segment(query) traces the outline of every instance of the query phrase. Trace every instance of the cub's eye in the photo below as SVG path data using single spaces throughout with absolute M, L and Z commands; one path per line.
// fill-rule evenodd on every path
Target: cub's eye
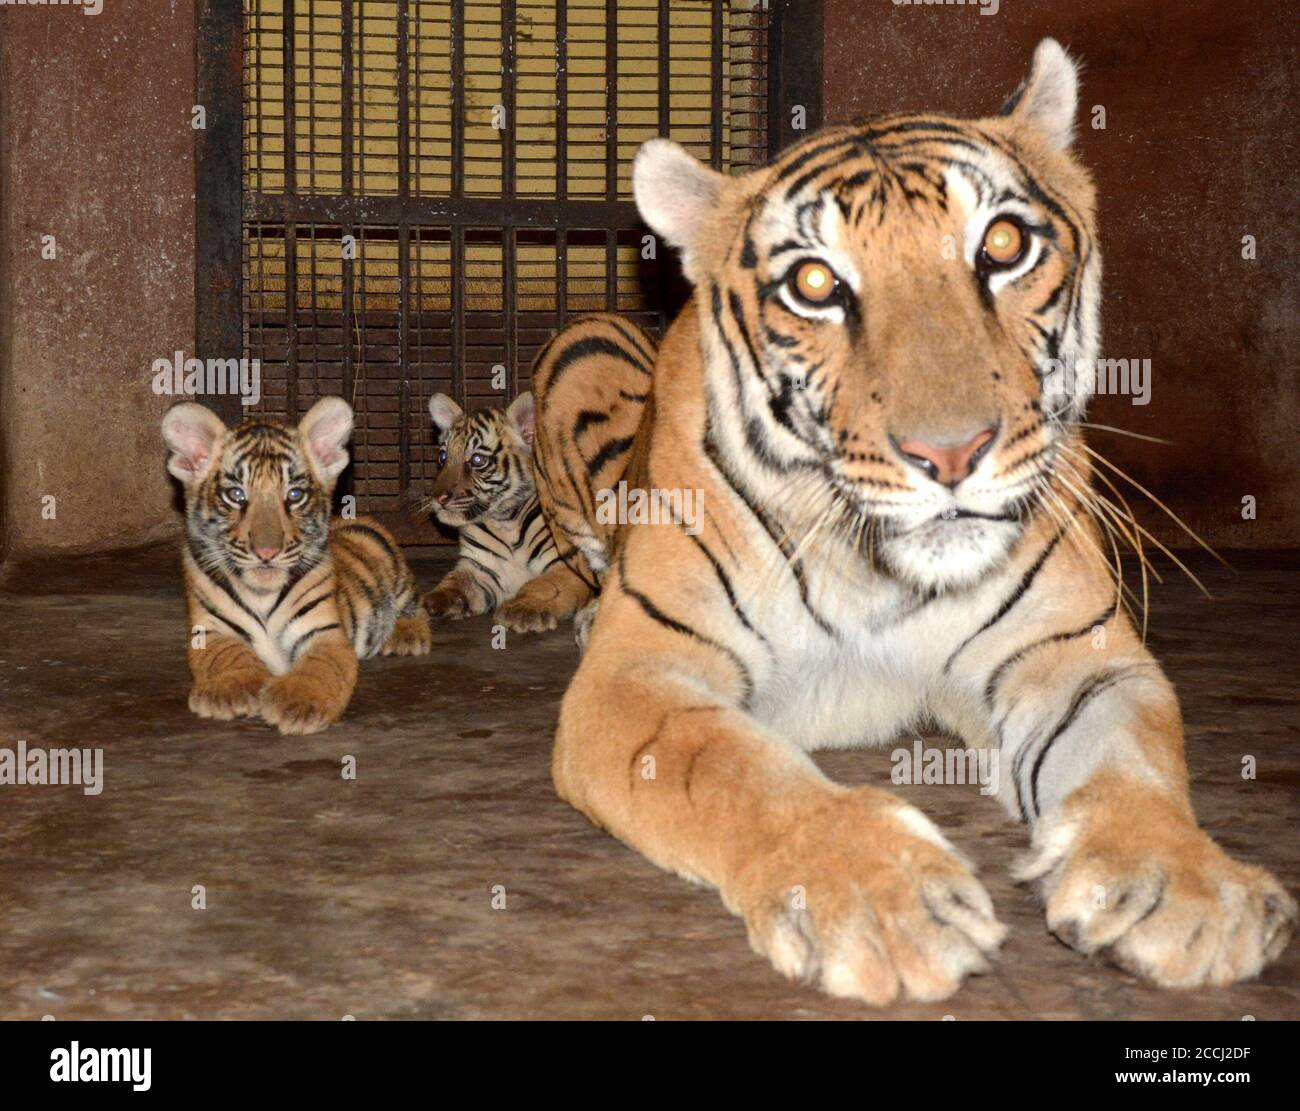
M 441 449 L 438 454 L 437 460 L 440 467 L 445 466 L 448 458 L 446 449 Z
M 301 503 L 306 497 L 306 490 L 299 488 L 293 488 L 288 491 L 286 495 L 286 502 L 291 505 L 296 505 Z
M 470 457 L 470 462 L 473 467 L 483 467 L 487 461 L 486 456 L 480 453 L 473 453 Z
M 990 224 L 985 233 L 981 247 L 980 258 L 981 268 L 988 272 L 1012 267 L 1024 257 L 1030 239 L 1021 222 L 1009 217 L 999 217 Z
M 247 495 L 243 488 L 238 486 L 232 486 L 226 488 L 222 493 L 223 498 L 232 506 L 243 506 L 247 501 Z
M 795 266 L 786 280 L 787 287 L 797 300 L 814 307 L 824 306 L 832 302 L 840 292 L 841 284 L 834 272 L 827 264 L 817 260 L 805 260 Z

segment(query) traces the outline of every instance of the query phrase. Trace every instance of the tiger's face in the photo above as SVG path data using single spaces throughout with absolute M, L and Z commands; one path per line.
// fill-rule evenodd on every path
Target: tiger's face
M 438 439 L 438 472 L 430 497 L 422 508 L 453 529 L 485 519 L 506 520 L 515 516 L 535 493 L 531 457 L 535 418 L 532 394 L 526 391 L 505 409 L 492 408 L 466 413 L 446 394 L 436 394 L 430 399 L 429 409 Z
M 1071 434 L 1092 389 L 1090 363 L 1097 353 L 1100 258 L 1094 236 L 1094 189 L 1069 152 L 1078 83 L 1073 62 L 1049 39 L 1036 52 L 1032 73 L 1000 116 L 974 121 L 914 114 L 825 130 L 792 147 L 768 168 L 736 179 L 719 176 L 664 139 L 643 146 L 633 170 L 637 199 L 647 222 L 680 248 L 696 297 L 711 413 L 709 428 L 725 451 L 750 460 L 776 496 L 807 507 L 808 522 L 831 516 L 840 532 L 895 574 L 926 590 L 972 584 L 1003 560 L 1045 495 L 1048 476 L 1068 466 Z
M 163 420 L 164 440 L 170 450 L 169 471 L 182 481 L 185 493 L 187 541 L 191 554 L 204 572 L 218 573 L 256 595 L 279 592 L 290 578 L 320 563 L 327 557 L 333 487 L 348 458 L 344 445 L 352 430 L 352 410 L 339 397 L 320 400 L 295 428 L 267 420 L 249 420 L 230 430 L 208 408 L 187 402 L 171 408 Z

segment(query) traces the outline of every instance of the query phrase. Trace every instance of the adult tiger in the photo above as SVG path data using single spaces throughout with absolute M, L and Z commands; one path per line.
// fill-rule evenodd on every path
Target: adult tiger
M 331 493 L 349 458 L 345 447 L 353 428 L 353 410 L 339 397 L 318 400 L 295 429 L 268 419 L 251 419 L 230 430 L 211 410 L 189 401 L 173 406 L 164 416 L 161 433 L 170 452 L 167 469 L 184 485 L 186 540 L 183 559 L 191 632 L 189 662 L 194 682 L 188 705 L 199 716 L 223 720 L 258 715 L 287 735 L 318 732 L 342 716 L 354 689 L 360 657 L 427 654 L 432 644 L 428 617 L 418 605 L 414 579 L 394 540 L 377 522 L 364 518 L 331 520 Z
M 618 513 L 604 513 L 599 503 L 623 481 L 637 487 L 649 436 L 638 436 L 638 429 L 652 419 L 653 409 L 649 389 L 656 351 L 655 341 L 633 323 L 610 314 L 598 314 L 578 320 L 553 338 L 538 355 L 532 372 L 538 410 L 533 458 L 537 486 L 546 493 L 540 502 L 561 557 L 589 586 L 591 595 L 598 595 L 618 534 Z M 574 618 L 578 644 L 585 646 L 598 599 L 583 607 Z
M 1084 362 L 1097 356 L 1100 265 L 1091 181 L 1069 152 L 1077 97 L 1077 68 L 1056 42 L 1042 42 L 1027 79 L 999 116 L 975 121 L 907 114 L 809 136 L 762 170 L 727 179 L 664 139 L 647 142 L 634 161 L 634 196 L 647 223 L 680 251 L 695 297 L 666 334 L 653 374 L 653 417 L 643 426 L 646 484 L 659 491 L 703 491 L 703 527 L 626 527 L 618 537 L 587 652 L 563 700 L 552 767 L 560 796 L 663 867 L 718 888 L 727 907 L 745 919 L 752 946 L 784 973 L 872 1003 L 945 997 L 985 964 L 1006 934 L 971 866 L 920 811 L 873 787 L 849 789 L 826 780 L 806 754 L 819 747 L 884 743 L 922 716 L 1001 756 L 1000 800 L 1032 826 L 1033 851 L 1016 873 L 1040 883 L 1050 930 L 1083 953 L 1102 952 L 1161 985 L 1223 984 L 1255 975 L 1287 942 L 1296 904 L 1268 872 L 1230 859 L 1195 823 L 1176 696 L 1117 603 L 1115 582 L 1086 509 L 1089 474 L 1078 422 L 1092 387 Z M 562 421 L 543 394 L 543 419 Z

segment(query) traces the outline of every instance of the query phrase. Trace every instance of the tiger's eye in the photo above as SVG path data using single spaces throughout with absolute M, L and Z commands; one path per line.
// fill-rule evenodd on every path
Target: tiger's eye
M 809 260 L 799 265 L 794 274 L 793 281 L 795 292 L 804 300 L 813 304 L 820 304 L 829 301 L 836 292 L 837 281 L 833 272 L 823 263 L 813 260 Z
M 993 222 L 986 231 L 983 243 L 983 251 L 992 263 L 1004 265 L 1015 262 L 1022 254 L 1024 243 L 1024 236 L 1019 226 L 1013 221 L 1006 219 L 1000 219 Z

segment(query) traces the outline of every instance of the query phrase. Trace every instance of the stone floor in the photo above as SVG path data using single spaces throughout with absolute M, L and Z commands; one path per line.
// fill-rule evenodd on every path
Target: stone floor
M 548 776 L 550 738 L 559 700 L 577 656 L 568 629 L 494 649 L 486 618 L 439 629 L 433 657 L 368 663 L 344 722 L 315 738 L 285 740 L 263 725 L 205 723 L 187 712 L 181 589 L 174 557 L 160 554 L 61 561 L 9 569 L 0 597 L 0 746 L 103 747 L 105 790 L 91 798 L 75 787 L 0 787 L 0 1018 L 555 1018 L 874 1018 L 882 1015 L 783 981 L 748 949 L 743 929 L 714 895 L 659 871 L 556 800 Z M 1171 575 L 1155 597 L 1151 639 L 1184 697 L 1197 812 L 1229 850 L 1273 868 L 1293 891 L 1300 885 L 1296 635 L 1300 596 L 1296 554 L 1234 555 L 1237 576 L 1205 567 L 1216 605 Z M 897 1006 L 885 1018 L 1300 1018 L 1300 941 L 1260 981 L 1232 989 L 1163 994 L 1065 948 L 1047 935 L 1032 895 L 1008 882 L 1005 866 L 1026 835 L 973 787 L 903 787 L 977 862 L 1011 936 L 994 970 L 942 1004 Z M 886 753 L 837 753 L 822 762 L 837 779 L 888 784 Z M 1242 754 L 1258 756 L 1258 780 L 1242 781 Z M 356 781 L 341 777 L 343 757 L 356 757 Z M 427 581 L 439 566 L 425 561 L 417 569 Z M 502 888 L 506 909 L 493 909 L 493 892 Z M 207 909 L 192 908 L 201 884 Z

